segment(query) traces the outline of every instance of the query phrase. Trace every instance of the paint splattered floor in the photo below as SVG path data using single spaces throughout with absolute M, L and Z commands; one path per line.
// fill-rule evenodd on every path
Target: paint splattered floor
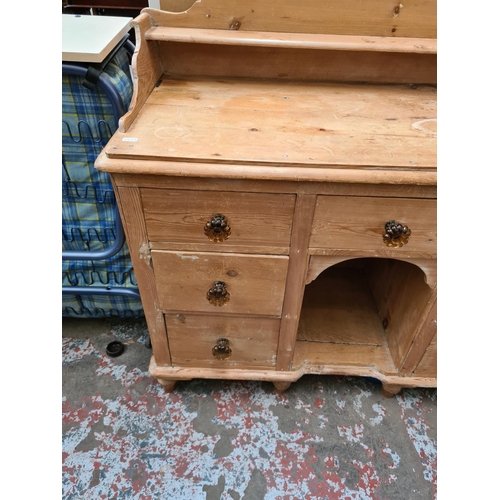
M 436 499 L 436 426 L 437 392 L 433 389 L 410 389 L 388 400 L 381 395 L 378 381 L 354 377 L 304 376 L 280 396 L 270 383 L 199 380 L 178 383 L 173 394 L 168 394 L 147 372 L 151 350 L 144 346 L 147 331 L 144 320 L 97 320 L 64 318 L 63 323 L 63 457 L 62 498 L 67 499 L 96 499 L 251 500 L 340 499 L 345 500 L 386 499 L 393 500 Z M 119 358 L 109 358 L 105 353 L 106 344 L 116 339 L 126 343 L 126 350 Z

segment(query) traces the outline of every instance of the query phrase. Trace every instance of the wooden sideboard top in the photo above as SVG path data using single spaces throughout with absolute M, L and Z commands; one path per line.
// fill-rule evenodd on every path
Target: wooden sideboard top
M 107 144 L 106 153 L 111 158 L 219 163 L 328 167 L 436 169 L 436 90 L 431 85 L 414 88 L 404 85 L 359 85 L 236 79 L 217 79 L 205 78 L 173 79 L 165 77 L 160 85 L 154 89 L 131 126 L 125 133 L 119 133 Z

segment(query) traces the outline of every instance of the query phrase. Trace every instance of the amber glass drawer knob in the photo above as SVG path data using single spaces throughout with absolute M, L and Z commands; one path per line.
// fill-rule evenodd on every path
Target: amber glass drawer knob
M 226 216 L 219 214 L 215 214 L 205 225 L 204 232 L 210 241 L 217 242 L 221 242 L 228 239 L 231 233 L 231 229 L 228 222 Z
M 216 359 L 223 360 L 227 359 L 231 356 L 232 352 L 231 348 L 229 346 L 229 340 L 225 338 L 218 339 L 216 345 L 212 349 L 212 354 Z
M 385 227 L 383 238 L 384 243 L 389 247 L 394 248 L 398 248 L 403 246 L 408 243 L 409 239 L 411 235 L 411 230 L 405 225 L 393 220 L 386 222 Z
M 213 305 L 218 306 L 222 306 L 229 302 L 230 298 L 230 294 L 227 290 L 226 284 L 221 281 L 216 281 L 213 285 L 208 291 L 206 295 L 207 300 Z

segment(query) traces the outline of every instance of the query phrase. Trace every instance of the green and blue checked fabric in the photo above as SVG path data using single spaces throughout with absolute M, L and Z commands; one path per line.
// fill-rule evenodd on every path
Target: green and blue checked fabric
M 116 201 L 108 174 L 94 169 L 95 160 L 116 129 L 112 103 L 106 95 L 97 85 L 92 91 L 82 85 L 83 78 L 74 76 L 62 75 L 62 250 L 77 250 L 100 251 L 112 245 L 115 240 Z M 62 286 L 85 286 L 136 287 L 136 282 L 126 242 L 122 249 L 114 256 L 106 260 L 86 261 L 62 261 Z M 63 316 L 76 317 L 140 317 L 144 316 L 141 301 L 133 298 L 103 295 L 63 295 Z M 128 54 L 122 47 L 104 69 L 127 110 L 132 96 L 132 84 L 130 76 Z

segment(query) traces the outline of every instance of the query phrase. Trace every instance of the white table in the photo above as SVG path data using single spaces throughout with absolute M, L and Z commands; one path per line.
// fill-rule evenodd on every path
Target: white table
M 132 18 L 124 17 L 102 16 L 62 14 L 62 61 L 69 62 L 78 62 L 101 63 L 129 31 Z

